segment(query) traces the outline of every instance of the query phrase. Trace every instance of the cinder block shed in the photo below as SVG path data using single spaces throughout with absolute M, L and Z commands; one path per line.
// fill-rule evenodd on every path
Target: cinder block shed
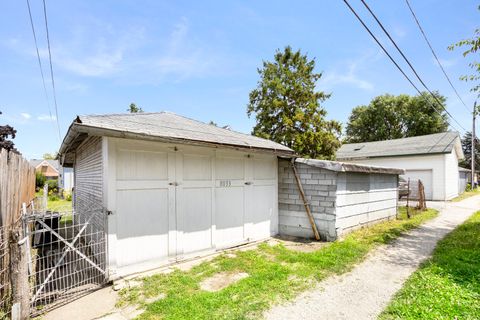
M 297 158 L 294 162 L 308 203 L 311 210 L 320 235 L 323 240 L 333 241 L 339 236 L 356 228 L 383 220 L 387 220 L 396 217 L 398 194 L 398 176 L 405 173 L 403 169 L 382 167 L 330 161 Z M 307 238 L 313 238 L 313 233 L 296 180 L 290 159 L 280 159 L 278 165 L 279 171 L 278 176 L 279 186 L 278 190 L 279 212 L 279 233 L 283 235 Z

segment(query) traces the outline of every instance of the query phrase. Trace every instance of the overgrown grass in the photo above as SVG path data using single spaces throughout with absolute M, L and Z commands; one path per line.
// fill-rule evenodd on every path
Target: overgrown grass
M 437 211 L 431 210 L 415 214 L 412 219 L 407 219 L 403 208 L 400 212 L 400 219 L 382 223 L 355 231 L 342 240 L 331 243 L 314 252 L 309 253 L 290 250 L 281 245 L 271 246 L 263 243 L 255 250 L 235 252 L 235 257 L 220 255 L 211 261 L 203 263 L 185 272 L 177 270 L 169 274 L 162 274 L 144 278 L 140 286 L 121 290 L 118 305 L 135 304 L 146 310 L 139 319 L 234 319 L 257 318 L 274 303 L 290 299 L 300 292 L 312 286 L 329 275 L 348 271 L 365 257 L 368 251 L 380 244 L 385 244 L 396 238 L 403 232 L 413 228 L 437 215 Z M 247 272 L 249 276 L 217 292 L 207 292 L 200 289 L 199 282 L 219 272 Z M 164 297 L 152 303 L 145 302 L 160 295 Z
M 380 318 L 385 319 L 480 319 L 480 210 L 463 224 L 438 243 L 431 259 L 425 262 L 408 280 L 401 291 L 397 294 Z
M 466 191 L 460 195 L 450 201 L 454 202 L 458 202 L 468 198 L 476 195 L 480 195 L 480 188 L 476 188 L 476 189 L 470 191 Z

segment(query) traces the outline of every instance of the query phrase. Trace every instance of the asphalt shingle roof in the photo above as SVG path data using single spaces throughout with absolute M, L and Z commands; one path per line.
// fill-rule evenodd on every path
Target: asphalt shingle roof
M 431 154 L 450 153 L 453 149 L 460 138 L 458 132 L 447 132 L 428 135 L 382 141 L 360 143 L 344 144 L 337 152 L 336 156 L 337 160 L 350 160 L 364 158 L 370 158 L 396 156 Z
M 270 149 L 287 153 L 294 153 L 291 149 L 285 146 L 275 142 L 250 135 L 237 132 L 208 124 L 185 117 L 169 112 L 159 112 L 157 113 L 141 113 L 119 114 L 93 115 L 79 116 L 76 122 L 82 126 L 87 127 L 107 129 L 119 132 L 169 139 L 204 142 L 215 144 L 235 146 L 247 148 L 251 148 Z

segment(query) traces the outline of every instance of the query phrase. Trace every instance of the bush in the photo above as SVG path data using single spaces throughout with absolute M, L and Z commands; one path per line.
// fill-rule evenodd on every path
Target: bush
M 43 188 L 44 185 L 46 181 L 46 178 L 44 174 L 40 172 L 36 172 L 36 187 L 39 188 Z
M 472 187 L 470 183 L 469 182 L 466 186 L 465 191 L 470 192 L 468 191 L 472 191 Z
M 72 201 L 72 196 L 70 193 L 65 196 L 65 200 L 70 201 Z
M 58 195 L 57 194 L 53 194 L 53 193 L 49 195 L 48 198 L 49 201 L 59 201 L 60 199 Z
M 52 191 L 55 193 L 59 192 L 58 191 L 58 181 L 56 180 L 47 180 L 46 182 L 48 185 L 49 192 Z

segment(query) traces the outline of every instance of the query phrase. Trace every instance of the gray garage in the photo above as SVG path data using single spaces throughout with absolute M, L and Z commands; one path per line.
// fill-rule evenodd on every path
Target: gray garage
M 353 229 L 379 221 L 394 218 L 396 215 L 398 194 L 398 175 L 405 173 L 403 169 L 380 167 L 330 161 L 306 159 L 299 158 L 295 160 L 295 166 L 321 238 L 330 241 L 334 240 L 339 236 Z M 295 177 L 291 161 L 286 159 L 280 159 L 278 164 L 279 172 L 278 176 L 279 184 L 279 234 L 284 235 L 309 238 L 314 236 Z

